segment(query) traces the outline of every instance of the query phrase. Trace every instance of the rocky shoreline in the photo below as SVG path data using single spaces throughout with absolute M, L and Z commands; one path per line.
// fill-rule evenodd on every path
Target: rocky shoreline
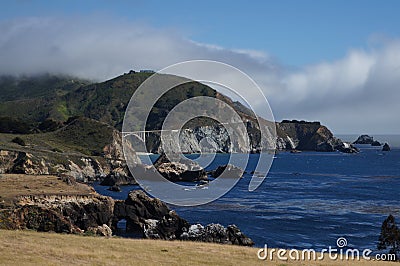
M 117 229 L 118 223 L 121 219 L 126 219 L 126 232 L 149 239 L 180 240 L 186 240 L 250 246 L 254 245 L 253 241 L 242 233 L 236 225 L 225 227 L 219 224 L 211 224 L 204 226 L 200 224 L 192 225 L 172 210 L 164 203 L 158 199 L 149 197 L 142 190 L 135 190 L 130 192 L 126 200 L 114 200 L 110 197 L 102 196 L 93 191 L 89 186 L 75 182 L 75 180 L 46 176 L 46 184 L 50 179 L 55 189 L 70 187 L 69 192 L 57 193 L 41 193 L 33 192 L 13 195 L 3 199 L 0 203 L 0 229 L 18 230 L 27 229 L 46 232 L 48 231 L 60 233 L 96 235 L 111 237 Z M 26 176 L 18 176 L 20 183 L 14 180 L 15 189 L 28 190 L 26 183 Z M 5 177 L 0 177 L 0 182 L 9 182 L 17 176 L 12 175 Z M 29 176 L 29 178 L 35 178 L 39 181 L 45 177 Z M 31 187 L 36 181 L 31 181 Z

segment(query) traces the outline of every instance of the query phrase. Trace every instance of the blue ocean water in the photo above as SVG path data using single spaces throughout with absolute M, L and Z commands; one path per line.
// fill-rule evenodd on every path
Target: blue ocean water
M 235 224 L 261 248 L 266 243 L 269 247 L 292 248 L 312 248 L 319 249 L 335 246 L 337 238 L 346 237 L 349 247 L 362 249 L 366 248 L 375 249 L 383 220 L 391 213 L 400 220 L 400 148 L 395 148 L 390 152 L 382 152 L 380 147 L 361 146 L 361 152 L 357 154 L 305 152 L 296 154 L 285 152 L 277 154 L 267 178 L 257 190 L 249 193 L 250 172 L 254 169 L 258 154 L 252 154 L 244 176 L 233 189 L 221 198 L 209 204 L 193 207 L 169 206 L 191 223 L 219 223 L 224 225 Z M 105 187 L 95 186 L 97 192 L 124 200 L 131 189 L 138 189 L 138 186 L 122 187 L 123 191 L 118 193 L 107 191 Z M 218 154 L 211 168 L 226 163 L 228 155 Z

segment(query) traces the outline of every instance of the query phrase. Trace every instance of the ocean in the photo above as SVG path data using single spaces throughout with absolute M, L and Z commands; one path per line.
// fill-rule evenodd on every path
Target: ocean
M 296 153 L 282 152 L 277 154 L 267 178 L 257 190 L 249 193 L 248 188 L 251 172 L 257 159 L 258 154 L 252 154 L 244 176 L 233 189 L 219 199 L 206 205 L 191 207 L 169 206 L 191 223 L 219 223 L 225 226 L 235 224 L 261 248 L 266 244 L 270 247 L 303 249 L 308 248 L 320 249 L 336 246 L 336 240 L 340 237 L 347 238 L 348 248 L 369 249 L 375 250 L 383 220 L 391 213 L 400 221 L 400 148 L 394 146 L 390 152 L 382 152 L 380 147 L 358 145 L 361 152 L 356 154 L 309 152 Z M 138 185 L 122 187 L 122 192 L 111 192 L 105 187 L 94 185 L 99 193 L 118 199 L 125 199 L 130 190 L 139 189 Z M 215 161 L 207 168 L 211 169 L 226 162 L 230 155 L 218 153 Z

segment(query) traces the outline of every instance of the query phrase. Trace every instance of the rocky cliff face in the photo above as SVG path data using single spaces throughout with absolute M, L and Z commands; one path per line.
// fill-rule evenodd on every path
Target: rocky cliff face
M 285 121 L 281 123 L 277 123 L 277 136 L 278 134 L 277 145 L 278 149 L 285 150 L 298 150 L 309 151 L 332 152 L 336 150 L 347 153 L 354 153 L 358 152 L 357 148 L 353 147 L 350 143 L 346 143 L 335 137 L 329 129 L 317 122 L 301 122 L 303 123 L 295 122 Z
M 128 180 L 132 179 L 125 161 L 122 149 L 122 143 L 121 134 L 117 131 L 113 131 L 112 142 L 104 147 L 102 156 L 88 156 L 66 153 L 68 154 L 49 151 L 45 151 L 29 150 L 25 151 L 17 150 L 0 150 L 0 173 L 12 173 L 36 175 L 57 175 L 62 174 L 74 177 L 76 180 L 84 182 L 92 181 L 96 179 L 102 179 L 108 176 L 122 178 Z M 140 160 L 132 150 L 131 154 L 139 165 Z
M 131 191 L 126 200 L 114 200 L 110 197 L 102 196 L 93 191 L 89 186 L 81 184 L 70 178 L 65 179 L 52 176 L 34 179 L 34 176 L 20 178 L 16 175 L 7 175 L 7 180 L 0 180 L 0 185 L 9 186 L 9 182 L 13 180 L 12 193 L 7 194 L 0 202 L 0 229 L 18 230 L 23 229 L 42 231 L 51 231 L 59 233 L 67 233 L 112 236 L 112 229 L 116 231 L 118 221 L 124 218 L 127 222 L 126 231 L 143 238 L 172 240 L 191 240 L 250 246 L 254 244 L 252 240 L 244 235 L 235 225 L 231 225 L 226 228 L 220 225 L 211 224 L 206 226 L 198 225 L 192 226 L 172 210 L 164 203 L 158 199 L 149 197 L 141 190 Z M 51 188 L 40 194 L 37 190 L 31 191 L 26 185 L 29 179 L 29 187 L 39 187 L 45 191 L 45 186 L 51 183 Z
M 345 152 L 351 151 L 356 152 L 355 148 L 349 144 L 345 144 L 339 139 L 334 137 L 331 131 L 326 127 L 317 122 L 294 122 L 288 121 L 280 123 L 275 123 L 276 129 L 276 138 L 273 138 L 271 125 L 264 125 L 267 136 L 260 145 L 260 132 L 259 125 L 250 119 L 246 122 L 246 126 L 249 138 L 250 149 L 242 139 L 239 139 L 238 143 L 230 144 L 230 139 L 227 131 L 222 125 L 208 126 L 202 126 L 191 129 L 187 129 L 183 130 L 178 138 L 168 138 L 163 142 L 164 148 L 160 144 L 160 136 L 156 134 L 154 136 L 157 140 L 150 145 L 150 151 L 154 153 L 162 154 L 165 149 L 172 149 L 179 145 L 183 153 L 215 152 L 219 153 L 238 152 L 259 152 L 262 150 L 270 150 L 275 148 L 279 150 L 293 150 L 314 151 L 329 152 L 337 150 Z M 238 133 L 243 136 L 246 132 Z
M 182 130 L 178 138 L 168 138 L 163 142 L 163 146 L 159 145 L 159 140 L 152 149 L 153 152 L 161 154 L 166 150 L 175 150 L 175 147 L 180 146 L 182 153 L 198 153 L 202 152 L 209 153 L 245 152 L 248 148 L 243 141 L 240 141 L 234 145 L 230 145 L 230 139 L 228 133 L 224 127 L 219 125 L 215 126 L 200 126 L 193 129 L 186 129 Z M 158 134 L 156 138 L 161 138 Z M 242 136 L 246 133 L 242 132 Z
M 98 195 L 94 193 L 93 195 L 29 195 L 17 197 L 13 207 L 5 208 L 0 211 L 0 228 L 7 229 L 28 229 L 40 231 L 51 231 L 59 233 L 82 233 L 89 232 L 107 236 L 111 236 L 110 229 L 114 205 L 114 201 L 110 198 Z

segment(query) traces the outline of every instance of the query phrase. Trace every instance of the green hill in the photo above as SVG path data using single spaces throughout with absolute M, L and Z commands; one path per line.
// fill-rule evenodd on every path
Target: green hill
M 132 72 L 104 82 L 87 84 L 89 82 L 74 79 L 70 77 L 63 77 L 48 75 L 29 78 L 20 78 L 4 77 L 0 78 L 0 90 L 2 97 L 0 97 L 0 130 L 1 128 L 1 116 L 5 120 L 12 118 L 15 122 L 24 123 L 32 129 L 38 129 L 39 124 L 49 119 L 62 122 L 73 116 L 83 116 L 103 122 L 121 130 L 125 111 L 129 101 L 135 91 L 152 73 Z M 238 110 L 244 116 L 254 117 L 250 110 L 222 95 L 206 85 L 196 82 L 191 82 L 176 87 L 169 91 L 158 100 L 149 116 L 147 127 L 149 130 L 161 128 L 162 122 L 170 110 L 177 104 L 191 97 L 202 96 L 217 97 Z M 147 97 L 145 93 L 138 97 Z M 173 76 L 167 77 L 173 79 Z

